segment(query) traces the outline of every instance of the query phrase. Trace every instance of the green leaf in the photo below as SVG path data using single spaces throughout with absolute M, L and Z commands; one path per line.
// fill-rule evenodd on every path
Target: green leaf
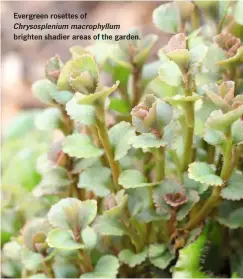
M 188 103 L 193 103 L 201 99 L 202 99 L 202 97 L 197 95 L 190 96 L 186 96 L 176 95 L 172 97 L 168 97 L 164 98 L 164 100 L 172 105 L 184 106 Z
M 76 93 L 75 95 L 76 100 L 77 98 L 77 103 L 83 105 L 91 105 L 95 104 L 97 100 L 101 98 L 104 99 L 106 98 L 116 90 L 119 84 L 119 81 L 116 81 L 116 85 L 115 83 L 112 87 L 106 87 L 102 88 L 96 92 L 92 94 L 87 95 L 79 93 Z
M 158 148 L 162 146 L 164 146 L 167 144 L 161 139 L 156 137 L 154 134 L 150 133 L 144 133 L 140 135 L 133 138 L 132 145 L 135 148 Z
M 41 181 L 34 190 L 32 194 L 36 197 L 39 197 L 43 195 L 47 195 L 54 194 L 60 191 L 61 192 L 66 191 L 67 187 L 71 182 L 70 178 L 68 177 L 68 173 L 66 169 L 59 167 L 52 168 L 54 167 L 52 167 L 44 172 L 43 174 L 43 178 Z
M 104 66 L 104 70 L 110 73 L 113 78 L 113 80 L 119 80 L 120 82 L 120 87 L 123 91 L 127 90 L 127 85 L 129 77 L 132 71 L 132 65 L 127 62 L 123 61 L 121 57 L 115 57 L 120 55 L 118 55 L 116 53 L 119 48 L 119 46 L 116 47 L 113 47 L 112 52 L 112 57 L 109 57 L 106 62 Z M 114 50 L 115 50 L 115 54 L 113 55 Z
M 108 236 L 121 236 L 125 234 L 125 230 L 121 222 L 116 218 L 108 216 L 98 216 L 100 217 L 96 218 L 93 228 L 101 235 Z
M 225 141 L 224 134 L 222 132 L 212 129 L 205 129 L 204 136 L 205 137 L 203 137 L 205 141 L 209 144 L 216 146 L 216 145 L 220 145 Z
M 174 62 L 169 60 L 170 61 L 167 61 L 163 62 L 159 69 L 159 77 L 160 77 L 162 81 L 171 86 L 175 86 L 176 87 L 180 85 L 182 81 L 182 74 L 178 65 Z
M 87 135 L 83 134 L 73 134 L 71 135 L 66 137 L 63 142 L 63 151 L 70 156 L 78 158 L 85 158 L 98 157 L 102 155 L 104 151 L 100 149 L 93 145 L 90 139 Z
M 225 59 L 226 57 L 223 51 L 219 47 L 215 45 L 211 45 L 209 48 L 207 53 L 206 56 L 203 61 L 203 65 L 209 70 L 207 71 L 213 72 L 217 72 L 219 69 L 218 65 L 216 64 L 220 61 Z
M 219 176 L 215 175 L 215 173 L 213 169 L 209 164 L 202 162 L 194 162 L 189 165 L 188 174 L 189 178 L 204 184 L 218 186 L 223 185 L 224 182 L 223 181 Z
M 81 237 L 82 235 L 82 239 L 84 243 L 89 249 L 93 249 L 96 246 L 98 237 L 97 236 L 97 235 L 94 229 L 90 227 L 86 227 L 83 231 L 82 229 Z
M 72 172 L 76 174 L 78 174 L 85 170 L 85 169 L 93 167 L 98 167 L 102 166 L 101 162 L 100 162 L 99 158 L 95 157 L 97 158 L 81 159 L 79 159 L 74 165 Z
M 89 190 L 87 191 L 92 191 L 94 192 L 96 196 L 102 197 L 107 196 L 110 192 L 108 185 L 111 174 L 111 170 L 105 167 L 93 167 L 85 170 L 80 174 L 79 179 L 78 187 L 81 188 Z
M 66 108 L 67 114 L 69 115 L 71 119 L 83 124 L 89 126 L 95 123 L 95 109 L 93 106 L 89 105 L 82 105 L 77 103 L 77 100 L 75 96 L 68 102 L 67 101 Z
M 44 109 L 43 111 L 36 115 L 35 120 L 35 124 L 38 129 L 42 131 L 46 131 L 50 130 L 59 129 L 61 124 L 61 113 L 59 109 L 55 108 L 46 108 L 48 109 Z
M 32 275 L 27 278 L 37 278 L 35 279 L 44 278 L 49 278 L 43 273 L 39 273 Z
M 60 90 L 72 90 L 72 88 L 69 83 L 69 78 L 72 73 L 79 74 L 86 72 L 90 73 L 96 82 L 97 84 L 98 80 L 99 72 L 94 60 L 92 56 L 90 55 L 85 54 L 81 56 L 79 56 L 75 59 L 68 61 L 65 65 L 61 71 L 59 78 L 58 77 L 57 88 Z
M 242 188 L 243 182 L 243 174 L 238 173 L 234 173 L 229 180 L 226 186 L 221 192 L 221 197 L 228 200 L 239 200 L 243 199 L 243 186 Z
M 124 210 L 127 204 L 128 197 L 129 196 L 123 193 L 126 191 L 122 190 L 119 190 L 121 191 L 118 191 L 115 197 L 115 200 L 117 205 L 108 210 L 107 209 L 104 213 L 104 215 L 111 217 L 115 217 L 117 218 L 121 216 L 124 212 Z
M 150 260 L 153 265 L 161 269 L 165 269 L 175 257 L 169 250 L 165 244 L 161 244 L 157 243 L 155 244 L 151 244 L 149 247 L 148 253 L 149 257 Z
M 180 19 L 179 10 L 176 5 L 176 3 L 165 3 L 167 4 L 163 4 L 157 8 L 153 11 L 153 22 L 161 31 L 170 33 L 174 33 L 178 32 L 180 25 Z
M 52 206 L 48 213 L 48 220 L 51 225 L 58 228 L 63 229 L 71 229 L 78 227 L 82 229 L 88 226 L 94 219 L 97 213 L 97 203 L 95 200 L 91 200 L 81 201 L 75 198 L 66 198 L 59 201 L 59 202 Z M 78 222 L 78 224 L 75 223 Z
M 154 94 L 158 97 L 163 97 L 161 98 L 170 97 L 176 95 L 178 90 L 177 89 L 175 86 L 168 85 L 168 84 L 163 81 L 162 81 L 160 77 L 157 77 L 149 83 L 146 89 L 147 92 Z
M 235 7 L 234 11 L 233 16 L 235 20 L 238 24 L 243 25 L 243 20 L 242 16 L 243 10 L 243 2 L 242 0 L 238 0 L 235 6 Z
M 165 201 L 163 197 L 167 194 L 169 193 L 173 193 L 182 192 L 183 189 L 181 185 L 176 181 L 167 179 L 168 180 L 165 180 L 159 185 L 153 188 L 153 201 L 155 205 L 156 208 L 156 212 L 165 219 L 168 220 L 170 217 L 170 207 Z
M 35 126 L 34 120 L 36 116 L 40 111 L 41 110 L 23 110 L 25 111 L 18 112 L 18 113 L 13 119 L 13 120 L 8 123 L 7 129 L 4 129 L 3 133 L 3 137 L 6 145 L 6 142 L 11 142 L 8 140 L 18 139 L 23 138 L 25 135 L 34 130 Z M 6 161 L 3 158 L 2 161 Z M 3 152 L 5 150 L 2 150 L 2 154 Z
M 14 241 L 10 241 L 10 242 L 5 243 L 2 250 L 3 254 L 8 258 L 13 260 L 18 261 L 20 260 L 20 255 L 22 248 L 20 244 L 18 242 Z
M 188 189 L 194 190 L 200 194 L 204 193 L 208 188 L 210 186 L 206 184 L 204 184 L 189 178 L 188 175 L 188 173 L 184 173 L 183 178 L 185 188 Z
M 137 253 L 137 254 L 132 251 L 128 249 L 125 249 L 121 251 L 118 255 L 119 260 L 124 263 L 128 265 L 130 266 L 128 267 L 134 267 L 140 264 L 146 260 L 148 254 L 148 250 L 146 247 L 139 253 Z
M 46 235 L 47 235 L 51 228 L 47 220 L 43 218 L 37 218 L 35 219 L 34 219 L 29 222 L 27 222 L 22 230 L 22 235 L 23 239 L 24 247 L 28 248 L 28 250 L 36 251 L 33 240 L 34 236 L 40 232 Z
M 243 201 L 238 201 L 224 200 L 221 204 L 219 208 L 218 216 L 216 218 L 219 223 L 228 227 L 232 229 L 243 228 L 243 220 L 242 216 L 243 212 Z
M 37 253 L 31 251 L 26 248 L 23 248 L 21 252 L 21 256 L 22 262 L 24 266 L 27 270 L 36 271 L 38 271 L 37 270 L 42 262 L 42 258 L 41 254 Z
M 58 103 L 62 105 L 64 105 L 68 102 L 73 98 L 73 93 L 72 93 L 69 91 L 61 91 L 55 90 L 57 91 L 51 91 L 50 94 L 53 99 Z
M 55 260 L 52 266 L 55 274 L 55 278 L 78 278 L 80 274 L 80 270 L 79 269 L 75 264 L 73 258 L 75 254 L 76 256 L 76 250 L 59 250 L 60 256 L 56 256 L 55 259 Z M 60 254 L 64 254 L 65 258 Z M 70 255 L 70 259 L 66 258 Z
M 195 46 L 190 49 L 190 62 L 193 63 L 198 63 L 196 64 L 202 63 L 205 58 L 209 48 L 205 45 L 204 44 L 200 44 Z
M 92 272 L 83 274 L 80 278 L 116 278 L 116 276 L 118 273 L 119 266 L 119 262 L 118 260 L 115 256 L 111 255 L 106 255 L 101 257 L 95 267 L 94 271 Z
M 204 248 L 207 242 L 207 233 L 205 232 L 200 236 L 199 235 L 198 239 L 184 248 L 179 250 L 179 257 L 175 266 L 173 270 L 172 278 L 208 278 L 208 275 L 201 271 L 201 255 Z
M 75 242 L 72 231 L 70 230 L 66 230 L 54 229 L 48 234 L 47 241 L 48 245 L 51 247 L 63 250 L 72 250 L 81 249 L 85 248 L 85 245 L 77 242 Z
M 132 146 L 133 139 L 135 136 L 135 130 L 131 125 L 130 123 L 123 121 L 113 126 L 109 131 L 109 137 L 112 145 L 114 149 L 115 156 L 115 160 L 119 160 L 125 156 L 126 156 L 128 152 Z
M 224 131 L 228 129 L 232 124 L 234 122 L 240 118 L 243 114 L 243 106 L 238 107 L 238 108 L 223 114 L 222 111 L 218 110 L 212 112 L 207 120 L 205 126 L 214 129 L 221 131 Z
M 126 114 L 130 112 L 130 109 L 126 101 L 122 99 L 114 98 L 110 99 L 109 111 L 110 110 L 111 110 L 124 114 Z
M 194 204 L 196 204 L 199 200 L 199 196 L 197 192 L 188 188 L 185 188 L 176 181 L 171 179 L 167 179 L 162 182 L 159 186 L 153 188 L 153 199 L 156 209 L 156 211 L 163 219 L 168 220 L 170 217 L 171 210 L 171 206 L 166 202 L 164 198 L 166 194 L 184 193 L 184 194 L 187 198 L 187 199 L 185 203 L 180 205 L 177 211 L 176 219 L 180 221 L 184 219 L 190 211 Z
M 243 142 L 243 121 L 240 119 L 237 120 L 232 124 L 231 129 L 233 141 L 234 144 L 242 144 Z
M 118 181 L 120 185 L 121 185 L 126 189 L 143 187 L 150 186 L 154 186 L 161 182 L 149 183 L 148 184 L 147 180 L 140 171 L 133 169 L 123 171 L 120 175 Z
M 56 85 L 48 80 L 47 79 L 45 80 L 40 80 L 36 82 L 32 85 L 32 91 L 35 97 L 45 104 L 49 105 L 53 105 L 54 103 L 51 96 L 51 92 L 56 91 Z
M 243 59 L 243 46 L 240 46 L 238 49 L 236 54 L 232 57 L 227 58 L 224 60 L 218 61 L 218 66 L 225 68 L 227 68 L 236 64 L 238 64 L 242 63 Z
M 178 211 L 176 216 L 177 220 L 181 221 L 182 220 L 188 215 L 192 208 L 199 200 L 200 199 L 198 193 L 196 191 L 190 190 L 192 191 L 188 191 L 186 195 L 188 199 L 186 203 L 182 205 Z

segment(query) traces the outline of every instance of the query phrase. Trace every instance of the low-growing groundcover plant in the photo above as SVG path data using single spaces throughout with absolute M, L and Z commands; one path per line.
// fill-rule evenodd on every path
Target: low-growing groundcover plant
M 45 67 L 46 78 L 33 83 L 33 92 L 48 108 L 23 113 L 10 128 L 3 145 L 2 228 L 2 277 L 55 278 L 150 278 L 190 278 L 243 277 L 243 57 L 243 1 L 182 1 L 166 3 L 158 7 L 153 14 L 154 24 L 163 32 L 171 33 L 171 37 L 165 46 L 159 46 L 158 59 L 150 63 L 146 62 L 158 36 L 151 34 L 143 37 L 138 41 L 122 41 L 115 43 L 100 42 L 87 48 L 76 46 L 71 48 L 72 58 L 64 64 L 57 55 L 48 60 Z M 131 34 L 138 34 L 138 30 L 131 30 Z

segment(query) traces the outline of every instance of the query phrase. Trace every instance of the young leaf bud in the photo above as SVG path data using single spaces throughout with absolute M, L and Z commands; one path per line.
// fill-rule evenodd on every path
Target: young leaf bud
M 48 60 L 45 67 L 45 72 L 47 79 L 48 79 L 52 82 L 56 84 L 60 74 L 60 72 L 63 67 L 63 63 L 60 59 L 59 56 L 56 55 Z
M 134 126 L 137 130 L 137 131 L 142 133 L 147 132 L 156 132 L 157 135 L 158 133 L 162 136 L 164 127 L 168 125 L 172 118 L 173 111 L 172 110 L 171 106 L 167 104 L 163 101 L 157 98 L 154 95 L 150 94 L 146 96 L 146 97 L 142 103 L 133 108 L 131 113 L 132 117 L 132 121 Z

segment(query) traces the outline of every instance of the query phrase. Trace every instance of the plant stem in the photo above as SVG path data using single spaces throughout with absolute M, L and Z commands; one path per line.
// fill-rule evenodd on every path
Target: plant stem
M 193 156 L 193 146 L 194 126 L 194 121 L 195 123 L 194 116 L 194 103 L 192 102 L 186 102 L 183 108 L 184 108 L 185 116 L 187 127 L 185 130 L 184 140 L 184 144 L 182 166 L 182 172 L 186 171 L 188 169 L 188 165 L 192 162 Z M 192 79 L 191 74 L 188 73 L 183 76 L 185 91 L 185 97 L 192 96 Z
M 140 75 L 140 71 L 134 64 L 133 69 L 133 100 L 132 107 L 136 106 L 139 102 L 140 98 L 140 92 L 139 83 Z
M 199 10 L 197 6 L 195 6 L 193 13 L 191 15 L 191 24 L 193 28 L 193 30 L 195 30 L 199 28 L 200 26 L 200 15 Z
M 216 151 L 214 146 L 208 144 L 207 149 L 207 153 L 208 157 L 207 161 L 210 165 L 211 164 L 214 162 L 215 152 Z
M 207 218 L 214 208 L 218 206 L 221 200 L 220 196 L 221 190 L 222 190 L 224 185 L 223 186 L 214 186 L 213 191 L 211 195 L 200 211 L 189 222 L 185 227 L 186 230 L 190 230 L 194 228 Z M 231 132 L 230 132 L 226 135 L 226 139 L 224 155 L 224 160 L 223 165 L 220 176 L 224 182 L 225 185 L 226 182 L 229 178 L 232 172 L 231 163 L 232 165 L 232 139 Z
M 164 179 L 165 175 L 165 147 L 161 146 L 160 148 L 156 149 L 154 153 L 155 157 L 156 177 L 156 181 L 160 181 Z
M 228 10 L 230 8 L 231 2 L 230 0 L 224 10 L 223 14 L 220 20 L 217 28 L 217 32 L 218 34 L 221 33 L 222 29 L 223 29 L 224 23 L 225 22 Z
M 193 152 L 193 145 L 194 125 L 194 103 L 192 102 L 190 102 L 185 104 L 185 113 L 187 125 L 187 128 L 185 132 L 184 148 L 182 166 L 182 170 L 183 172 L 187 170 L 188 169 L 188 165 L 192 162 Z
M 94 268 L 91 262 L 90 257 L 84 250 L 78 250 L 78 255 L 81 260 L 82 260 L 84 268 L 85 268 L 85 272 L 91 272 L 95 269 Z
M 183 173 L 182 173 L 180 161 L 176 151 L 171 149 L 169 152 L 172 159 L 176 167 L 177 172 L 178 176 L 182 182 L 183 180 Z
M 103 103 L 96 107 L 96 124 L 98 132 L 99 137 L 104 149 L 105 149 L 106 156 L 108 160 L 112 173 L 113 181 L 115 186 L 115 190 L 118 191 L 119 189 L 118 183 L 118 179 L 120 171 L 120 169 L 119 165 L 117 161 L 115 161 L 114 156 L 107 129 L 105 119 L 105 114 L 104 105 Z

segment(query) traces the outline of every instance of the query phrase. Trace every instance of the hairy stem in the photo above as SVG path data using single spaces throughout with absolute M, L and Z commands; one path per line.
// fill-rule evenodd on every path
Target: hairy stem
M 190 230 L 194 228 L 207 218 L 214 208 L 218 206 L 219 205 L 221 200 L 220 195 L 221 192 L 223 188 L 223 186 L 214 186 L 213 190 L 211 195 L 200 211 L 189 222 L 185 227 L 186 230 Z M 227 139 L 225 144 L 224 153 L 224 158 L 223 165 L 220 176 L 225 183 L 229 178 L 231 176 L 232 170 L 231 166 L 232 164 L 232 137 L 230 131 L 227 136 Z
M 120 172 L 120 168 L 118 163 L 119 162 L 114 159 L 114 156 L 107 129 L 105 119 L 105 115 L 104 104 L 99 105 L 101 106 L 97 106 L 96 111 L 96 124 L 98 132 L 99 137 L 104 149 L 105 149 L 105 153 L 109 163 L 112 173 L 113 180 L 115 187 L 116 191 L 119 190 L 118 181 L 119 174 Z

